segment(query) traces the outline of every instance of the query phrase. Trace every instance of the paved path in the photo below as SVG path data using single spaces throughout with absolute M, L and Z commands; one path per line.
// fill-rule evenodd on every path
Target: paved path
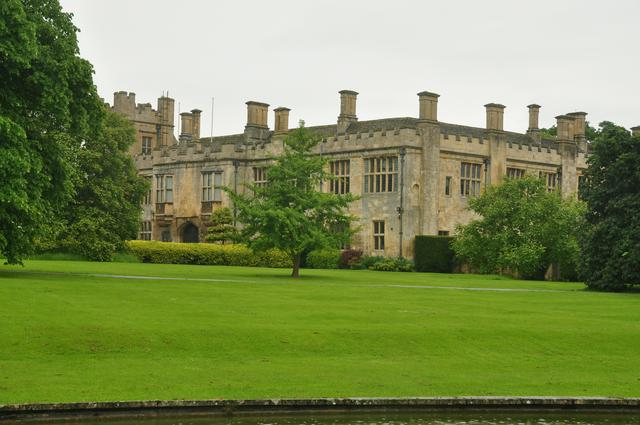
M 200 278 L 168 277 L 154 276 L 128 275 L 104 274 L 58 272 L 31 271 L 7 270 L 6 273 L 28 273 L 50 275 L 62 275 L 85 276 L 103 278 L 122 279 L 145 280 L 189 281 L 204 282 L 226 282 L 249 283 L 259 283 L 254 280 L 230 279 Z M 407 288 L 408 289 L 440 289 L 470 291 L 484 291 L 507 292 L 544 292 L 555 293 L 568 292 L 565 290 L 543 289 L 517 288 L 503 288 L 481 287 L 437 286 L 439 285 L 414 285 L 388 284 L 386 285 L 359 285 L 357 286 L 374 287 Z

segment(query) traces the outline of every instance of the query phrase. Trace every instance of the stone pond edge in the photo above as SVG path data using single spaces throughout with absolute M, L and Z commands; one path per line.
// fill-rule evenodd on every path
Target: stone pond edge
M 640 398 L 580 397 L 415 397 L 411 398 L 330 398 L 296 399 L 233 400 L 225 399 L 197 400 L 164 400 L 105 402 L 8 404 L 0 404 L 0 422 L 28 419 L 60 419 L 119 416 L 192 415 L 217 415 L 265 413 L 328 412 L 365 411 L 399 411 L 476 410 L 508 411 L 521 410 L 552 411 L 563 410 L 586 411 L 633 411 L 640 412 Z

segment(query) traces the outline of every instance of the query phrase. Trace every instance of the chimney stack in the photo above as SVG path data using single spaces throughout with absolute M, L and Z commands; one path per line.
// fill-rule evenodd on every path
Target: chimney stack
M 581 141 L 586 140 L 586 118 L 587 112 L 574 112 L 567 114 L 568 116 L 574 118 L 574 136 L 577 141 Z
M 637 136 L 640 137 L 640 126 L 636 126 L 631 128 L 632 134 L 633 136 Z
M 192 139 L 195 141 L 199 141 L 200 137 L 201 115 L 201 110 L 197 109 L 193 109 L 192 111 L 191 109 L 192 119 Z
M 192 136 L 193 118 L 193 114 L 189 112 L 180 113 L 181 119 L 181 130 L 179 139 L 182 141 L 187 140 L 187 141 L 191 140 Z
M 570 141 L 573 142 L 575 138 L 575 117 L 568 115 L 561 115 L 556 117 L 557 123 L 557 135 L 558 141 L 566 142 Z
M 246 127 L 256 127 L 266 129 L 268 129 L 267 120 L 268 109 L 269 105 L 265 103 L 250 101 L 246 102 L 247 108 L 247 122 Z
M 338 132 L 344 133 L 352 122 L 357 122 L 356 107 L 356 102 L 358 93 L 354 91 L 348 90 L 343 90 L 338 93 L 341 95 L 340 100 L 340 114 L 338 118 Z
M 417 94 L 419 97 L 419 119 L 425 121 L 437 122 L 437 108 L 439 95 L 437 94 L 426 91 L 424 91 Z
M 285 107 L 279 107 L 274 110 L 275 117 L 274 130 L 277 133 L 286 133 L 289 128 L 288 120 L 289 122 L 289 113 L 290 109 Z
M 493 103 L 485 104 L 486 112 L 486 126 L 487 130 L 503 131 L 503 119 L 505 106 L 500 104 Z
M 539 111 L 541 107 L 540 105 L 535 104 L 531 104 L 526 107 L 529 109 L 529 123 L 528 132 L 538 131 L 539 129 Z

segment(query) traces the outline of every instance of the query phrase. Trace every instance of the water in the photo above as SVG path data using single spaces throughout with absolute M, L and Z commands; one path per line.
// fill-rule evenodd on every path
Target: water
M 491 412 L 487 413 L 475 412 L 379 413 L 354 413 L 339 414 L 303 414 L 281 415 L 247 415 L 225 416 L 195 416 L 169 417 L 165 416 L 129 419 L 100 419 L 65 421 L 55 421 L 54 424 L 65 425 L 229 425 L 640 425 L 640 412 L 632 413 L 574 412 L 547 412 L 503 413 Z M 48 420 L 18 422 L 21 425 L 52 423 Z

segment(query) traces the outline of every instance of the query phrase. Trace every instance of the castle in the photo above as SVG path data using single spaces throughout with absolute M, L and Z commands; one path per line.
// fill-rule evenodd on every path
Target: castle
M 525 133 L 503 131 L 504 105 L 492 103 L 486 105 L 486 128 L 480 128 L 441 122 L 438 118 L 438 93 L 418 92 L 418 116 L 359 121 L 356 112 L 357 92 L 343 89 L 340 93 L 340 111 L 336 124 L 308 127 L 323 137 L 315 153 L 329 158 L 329 171 L 337 178 L 324 184 L 320 189 L 338 194 L 352 193 L 361 197 L 351 205 L 350 212 L 359 219 L 360 230 L 352 240 L 351 247 L 363 250 L 365 254 L 412 257 L 413 240 L 416 235 L 452 235 L 456 224 L 469 222 L 474 216 L 467 208 L 469 198 L 479 195 L 488 186 L 498 184 L 507 176 L 514 178 L 530 175 L 543 177 L 550 191 L 557 190 L 565 197 L 575 196 L 586 163 L 588 146 L 585 134 L 586 112 L 575 112 L 557 116 L 557 136 L 553 140 L 542 137 L 538 125 L 540 105 L 528 105 L 529 127 Z M 174 134 L 174 100 L 164 96 L 159 98 L 156 111 L 149 103 L 136 105 L 134 93 L 116 92 L 112 110 L 127 116 L 137 129 L 137 139 L 131 150 L 139 173 L 151 180 L 152 189 L 145 198 L 140 239 L 187 242 L 203 241 L 211 212 L 218 208 L 231 205 L 223 186 L 243 192 L 245 183 L 266 184 L 269 158 L 282 152 L 284 138 L 289 130 L 289 108 L 274 108 L 274 129 L 267 127 L 269 104 L 252 101 L 247 102 L 247 121 L 243 132 L 227 136 L 200 138 L 200 109 L 181 113 L 181 131 L 177 140 Z

